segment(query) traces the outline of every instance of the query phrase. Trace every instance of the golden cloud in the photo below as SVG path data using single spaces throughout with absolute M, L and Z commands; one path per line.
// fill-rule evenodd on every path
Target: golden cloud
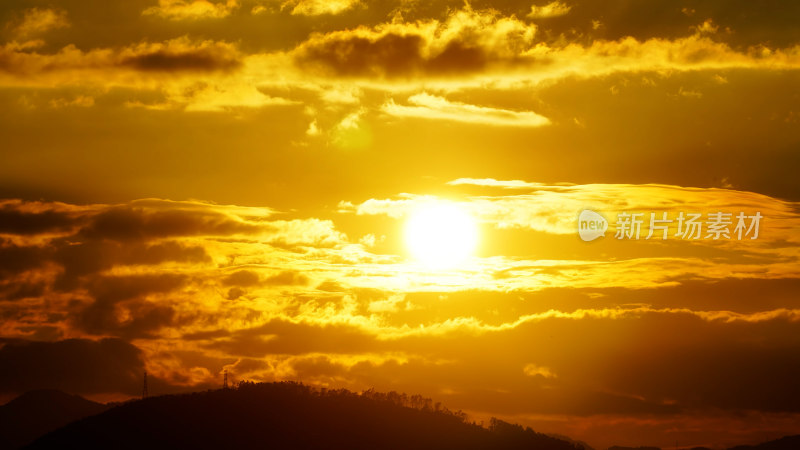
M 66 11 L 58 9 L 48 8 L 32 8 L 24 11 L 21 19 L 18 24 L 14 28 L 14 34 L 19 39 L 28 39 L 32 37 L 40 35 L 48 31 L 63 28 L 69 27 L 70 25 Z
M 141 73 L 155 73 L 230 71 L 241 65 L 241 57 L 235 46 L 224 42 L 206 41 L 195 42 L 185 37 L 158 43 L 142 43 L 126 47 L 118 50 L 102 49 L 83 51 L 71 45 L 63 48 L 55 54 L 44 54 L 24 51 L 14 42 L 0 48 L 0 64 L 6 83 L 15 84 L 23 84 L 43 78 L 48 79 L 56 74 L 57 83 L 73 84 L 88 76 L 90 83 L 93 75 L 95 80 L 102 83 L 107 75 L 115 75 L 118 80 L 125 79 L 125 70 L 137 71 Z
M 510 181 L 461 178 L 447 183 L 454 186 L 466 186 L 470 185 L 495 188 L 529 190 L 529 193 L 467 197 L 462 204 L 477 218 L 501 228 L 522 227 L 555 234 L 574 234 L 577 214 L 587 208 L 603 213 L 664 211 L 676 213 L 680 211 L 703 211 L 737 208 L 751 212 L 760 211 L 762 215 L 773 218 L 774 239 L 786 239 L 794 241 L 790 231 L 800 226 L 800 217 L 795 216 L 796 203 L 781 200 L 758 193 L 716 188 L 704 189 L 665 185 L 640 185 L 620 184 L 574 185 L 566 183 L 551 185 L 514 180 Z M 370 199 L 356 205 L 345 203 L 340 203 L 340 210 L 369 215 L 381 214 L 397 218 L 405 216 L 418 204 L 429 201 L 430 197 L 407 194 L 396 199 Z
M 707 36 L 709 25 L 705 25 L 694 35 L 673 40 L 656 38 L 641 41 L 629 36 L 618 40 L 596 40 L 587 45 L 574 43 L 552 44 L 535 41 L 537 26 L 523 22 L 513 16 L 503 17 L 495 11 L 466 8 L 451 13 L 446 20 L 431 20 L 408 23 L 397 22 L 313 35 L 291 52 L 300 67 L 314 69 L 323 74 L 351 78 L 409 79 L 435 79 L 445 77 L 447 81 L 439 80 L 442 88 L 454 88 L 460 84 L 479 85 L 494 81 L 496 86 L 506 83 L 529 82 L 535 83 L 568 76 L 593 77 L 622 72 L 711 70 L 741 68 L 777 70 L 796 68 L 800 65 L 800 50 L 796 47 L 776 49 L 759 46 L 736 50 Z M 556 1 L 548 11 L 564 11 Z
M 760 46 L 737 50 L 700 32 L 683 38 L 638 40 L 630 37 L 617 40 L 595 40 L 588 44 L 538 42 L 536 25 L 489 10 L 474 10 L 468 7 L 450 12 L 443 20 L 431 19 L 408 22 L 398 21 L 323 33 L 313 33 L 294 48 L 264 52 L 245 53 L 235 44 L 223 41 L 195 40 L 184 37 L 161 42 L 146 42 L 119 47 L 85 50 L 69 44 L 53 54 L 40 52 L 43 41 L 8 42 L 0 46 L 0 84 L 7 86 L 48 87 L 81 86 L 104 90 L 117 86 L 159 92 L 164 99 L 152 103 L 132 100 L 126 105 L 156 109 L 182 109 L 188 111 L 225 111 L 233 109 L 307 103 L 308 92 L 317 94 L 309 108 L 318 111 L 360 101 L 368 89 L 408 95 L 409 105 L 392 100 L 360 107 L 396 115 L 451 120 L 455 115 L 463 121 L 524 126 L 545 125 L 547 119 L 535 112 L 486 107 L 451 101 L 446 94 L 470 88 L 500 90 L 534 86 L 568 77 L 589 78 L 624 72 L 659 72 L 736 69 L 769 70 L 796 69 L 800 64 L 800 50 L 796 47 L 780 49 Z M 309 137 L 321 134 L 321 120 L 309 129 Z M 196 3 L 169 3 L 182 8 Z M 364 135 L 355 140 L 369 141 Z
M 361 4 L 361 0 L 288 0 L 281 5 L 281 9 L 291 8 L 291 14 L 296 15 L 315 16 L 328 14 L 333 15 L 339 14 L 355 7 Z
M 534 19 L 538 19 L 562 16 L 568 14 L 572 7 L 563 2 L 557 0 L 542 6 L 532 5 L 530 11 L 526 17 Z
M 551 122 L 545 117 L 530 111 L 514 111 L 466 104 L 458 102 L 452 102 L 442 97 L 432 95 L 425 93 L 420 93 L 409 97 L 408 102 L 414 106 L 398 105 L 391 99 L 381 107 L 382 111 L 392 116 L 399 117 L 407 117 L 461 122 L 494 126 L 535 127 L 547 125 Z
M 374 76 L 390 78 L 428 74 L 439 75 L 456 75 L 483 70 L 493 62 L 512 59 L 532 46 L 537 26 L 525 23 L 513 17 L 501 17 L 496 11 L 477 11 L 467 8 L 452 13 L 445 21 L 432 20 L 414 23 L 391 23 L 379 25 L 373 28 L 361 27 L 350 30 L 313 35 L 293 51 L 296 61 L 303 67 L 308 67 L 336 75 L 355 77 Z
M 240 5 L 238 0 L 227 0 L 215 2 L 204 0 L 159 0 L 158 6 L 149 7 L 141 13 L 146 16 L 150 15 L 174 21 L 209 19 L 218 19 L 230 15 L 233 10 L 237 9 Z

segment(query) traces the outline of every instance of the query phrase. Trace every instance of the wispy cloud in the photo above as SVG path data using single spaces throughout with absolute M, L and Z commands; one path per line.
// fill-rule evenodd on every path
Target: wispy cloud
M 325 14 L 336 15 L 353 8 L 361 4 L 361 0 L 335 0 L 331 1 L 321 0 L 288 0 L 282 4 L 281 9 L 291 9 L 291 14 L 296 15 L 316 16 Z
M 516 111 L 472 105 L 458 102 L 452 102 L 442 97 L 431 95 L 424 92 L 410 97 L 407 101 L 414 106 L 400 105 L 391 100 L 382 106 L 382 111 L 396 117 L 408 117 L 437 120 L 443 120 L 495 126 L 536 127 L 550 124 L 550 120 L 545 117 L 530 111 Z
M 535 19 L 539 19 L 562 16 L 568 14 L 572 7 L 561 1 L 557 0 L 542 6 L 532 5 L 530 11 L 526 17 Z
M 146 16 L 155 16 L 174 21 L 224 18 L 240 6 L 239 0 L 225 0 L 214 2 L 206 0 L 159 0 L 158 6 L 149 7 L 141 13 Z
M 24 11 L 21 19 L 14 28 L 14 33 L 17 38 L 22 39 L 27 39 L 38 36 L 51 30 L 69 27 L 71 25 L 65 10 L 50 8 L 32 8 Z

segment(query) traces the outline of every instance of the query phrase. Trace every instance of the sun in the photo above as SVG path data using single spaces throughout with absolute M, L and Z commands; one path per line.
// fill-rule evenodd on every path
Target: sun
M 406 244 L 413 258 L 428 268 L 437 269 L 452 268 L 464 263 L 474 252 L 478 242 L 478 229 L 475 219 L 463 209 L 453 202 L 430 202 L 420 206 L 411 213 L 405 228 L 405 236 Z

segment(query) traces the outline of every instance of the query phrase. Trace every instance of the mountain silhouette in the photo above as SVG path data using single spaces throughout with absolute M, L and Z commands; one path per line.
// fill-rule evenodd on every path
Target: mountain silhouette
M 796 450 L 800 449 L 800 435 L 795 435 L 791 436 L 786 436 L 775 440 L 753 445 L 742 445 L 728 448 L 728 450 Z M 660 450 L 660 447 L 633 447 L 613 446 L 608 448 L 608 450 Z M 689 450 L 711 450 L 710 448 L 704 447 L 693 447 Z
M 612 446 L 607 449 L 608 450 L 661 450 L 661 447 L 645 446 L 634 447 L 622 446 Z
M 451 411 L 422 397 L 395 393 L 378 393 L 372 390 L 359 394 L 341 389 L 333 390 L 317 389 L 297 383 L 282 382 L 278 383 L 240 383 L 239 388 L 149 398 L 120 405 L 103 413 L 77 421 L 42 437 L 28 447 L 32 449 L 63 448 L 112 448 L 116 449 L 167 448 L 217 449 L 221 448 L 382 450 L 435 449 L 440 450 L 503 449 L 577 450 L 573 444 L 492 418 L 487 428 L 468 422 L 465 414 Z
M 746 445 L 733 447 L 728 450 L 795 450 L 800 449 L 800 435 L 795 435 L 791 436 L 787 436 L 774 440 L 755 445 Z
M 0 406 L 0 449 L 14 449 L 22 447 L 48 432 L 59 428 L 73 421 L 102 412 L 107 409 L 106 405 L 93 402 L 76 395 L 72 395 L 56 390 L 37 390 L 28 392 L 12 400 L 4 405 Z

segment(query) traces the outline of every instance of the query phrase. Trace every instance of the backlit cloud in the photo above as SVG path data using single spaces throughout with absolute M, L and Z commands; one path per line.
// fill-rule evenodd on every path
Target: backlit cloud
M 315 34 L 294 51 L 296 60 L 302 66 L 341 76 L 352 76 L 405 77 L 423 74 L 444 75 L 460 74 L 484 70 L 493 63 L 514 58 L 532 46 L 536 31 L 535 25 L 529 25 L 513 17 L 501 17 L 490 11 L 474 11 L 470 8 L 452 13 L 445 21 L 434 20 L 409 24 L 399 23 L 388 23 L 372 28 L 360 27 L 356 29 L 325 34 Z
M 146 9 L 141 13 L 146 16 L 151 15 L 174 21 L 189 20 L 212 19 L 218 19 L 230 15 L 233 10 L 237 9 L 240 5 L 238 0 L 223 0 L 219 1 L 197 0 L 159 0 L 158 5 Z
M 319 0 L 289 0 L 283 3 L 282 8 L 291 10 L 291 14 L 298 15 L 314 16 L 328 14 L 338 14 L 355 7 L 361 4 L 361 0 L 335 0 L 331 1 Z
M 71 26 L 65 10 L 49 8 L 32 8 L 24 11 L 21 19 L 14 29 L 15 35 L 21 39 L 27 39 L 38 36 L 48 31 Z
M 542 6 L 532 5 L 530 11 L 526 17 L 535 19 L 539 19 L 553 17 L 562 16 L 570 12 L 571 7 L 565 3 L 557 0 Z
M 411 96 L 407 101 L 414 106 L 398 105 L 392 99 L 382 106 L 382 111 L 390 115 L 398 117 L 410 117 L 426 119 L 454 121 L 495 126 L 539 127 L 551 123 L 547 118 L 530 111 L 524 111 L 520 112 L 494 108 L 471 105 L 458 102 L 451 102 L 444 98 L 424 93 Z

